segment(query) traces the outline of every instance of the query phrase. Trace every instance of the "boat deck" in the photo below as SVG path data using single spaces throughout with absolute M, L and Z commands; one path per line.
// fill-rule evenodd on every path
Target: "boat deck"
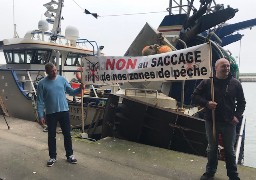
M 1 155 L 0 172 L 0 179 L 35 179 L 94 179 L 104 179 L 108 180 L 119 179 L 150 179 L 154 180 L 159 179 L 178 179 L 176 180 L 187 179 L 195 180 L 199 179 L 205 168 L 206 158 L 177 152 L 135 143 L 118 139 L 108 137 L 97 142 L 93 142 L 83 139 L 73 138 L 74 151 L 78 161 L 78 165 L 72 165 L 66 162 L 63 144 L 63 138 L 61 134 L 57 134 L 57 146 L 58 158 L 56 163 L 52 168 L 46 167 L 46 161 L 48 160 L 47 133 L 44 133 L 40 125 L 34 122 L 7 117 L 7 121 L 11 127 L 9 131 L 2 116 L 0 116 L 0 142 L 1 146 L 0 151 Z M 243 166 L 238 166 L 241 179 L 246 180 L 254 179 L 256 173 L 256 169 Z M 215 179 L 220 180 L 227 179 L 225 166 L 224 162 L 219 162 L 219 168 Z

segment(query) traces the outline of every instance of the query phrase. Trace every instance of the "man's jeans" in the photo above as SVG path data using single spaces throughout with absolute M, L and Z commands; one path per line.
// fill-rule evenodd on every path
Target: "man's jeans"
M 236 159 L 234 147 L 236 139 L 236 126 L 235 126 L 228 122 L 216 122 L 216 140 L 213 139 L 212 122 L 210 121 L 206 121 L 205 124 L 207 140 L 208 140 L 207 154 L 208 158 L 208 162 L 206 166 L 206 172 L 208 173 L 215 174 L 217 169 L 218 161 L 218 134 L 221 133 L 222 135 L 222 139 L 224 147 L 225 159 L 226 162 L 227 176 L 236 176 L 238 175 L 237 170 L 237 166 L 235 160 Z
M 70 155 L 73 155 L 72 143 L 70 131 L 71 129 L 70 127 L 69 112 L 67 111 L 63 112 L 59 112 L 51 114 L 47 114 L 46 117 L 47 124 L 48 128 L 48 142 L 49 154 L 50 158 L 55 158 L 55 160 L 57 155 L 56 150 L 56 134 L 57 122 L 59 122 L 64 138 L 64 146 L 66 151 L 66 155 L 67 159 Z

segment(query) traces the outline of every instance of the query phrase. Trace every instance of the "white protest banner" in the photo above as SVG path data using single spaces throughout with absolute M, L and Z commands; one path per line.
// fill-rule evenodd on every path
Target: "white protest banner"
M 86 57 L 84 60 L 85 70 L 83 74 L 85 83 L 97 84 L 98 83 L 104 83 L 108 84 L 124 82 L 131 82 L 154 81 L 177 80 L 183 80 L 206 79 L 211 76 L 210 53 L 210 45 L 206 43 L 185 49 L 159 54 L 147 56 L 139 56 L 135 57 L 123 56 L 97 56 Z

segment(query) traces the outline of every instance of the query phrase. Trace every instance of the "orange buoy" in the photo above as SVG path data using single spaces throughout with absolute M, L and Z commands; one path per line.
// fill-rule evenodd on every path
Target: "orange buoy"
M 142 51 L 142 55 L 145 56 L 151 55 L 164 53 L 169 52 L 173 51 L 172 50 L 171 47 L 170 47 L 167 45 L 163 45 L 159 46 L 158 44 L 153 44 L 155 45 L 145 46 Z
M 169 46 L 165 45 L 163 45 L 158 48 L 158 52 L 159 54 L 169 52 L 173 51 L 172 50 Z

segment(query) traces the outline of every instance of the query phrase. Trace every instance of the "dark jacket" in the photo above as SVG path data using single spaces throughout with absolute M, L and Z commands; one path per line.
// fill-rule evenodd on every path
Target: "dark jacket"
M 242 116 L 245 109 L 246 102 L 245 99 L 241 83 L 230 75 L 227 79 L 219 79 L 215 77 L 214 78 L 214 100 L 217 104 L 215 111 L 216 122 L 217 121 L 221 122 L 226 121 L 230 121 L 234 118 L 232 117 L 235 116 L 240 120 Z M 208 101 L 212 101 L 211 94 L 211 80 L 209 79 L 205 79 L 207 80 L 202 80 L 195 90 L 192 95 L 192 102 L 203 107 L 206 107 L 205 110 L 205 117 L 203 117 L 207 120 L 211 120 L 212 118 L 212 112 L 213 111 L 208 108 L 207 108 Z

